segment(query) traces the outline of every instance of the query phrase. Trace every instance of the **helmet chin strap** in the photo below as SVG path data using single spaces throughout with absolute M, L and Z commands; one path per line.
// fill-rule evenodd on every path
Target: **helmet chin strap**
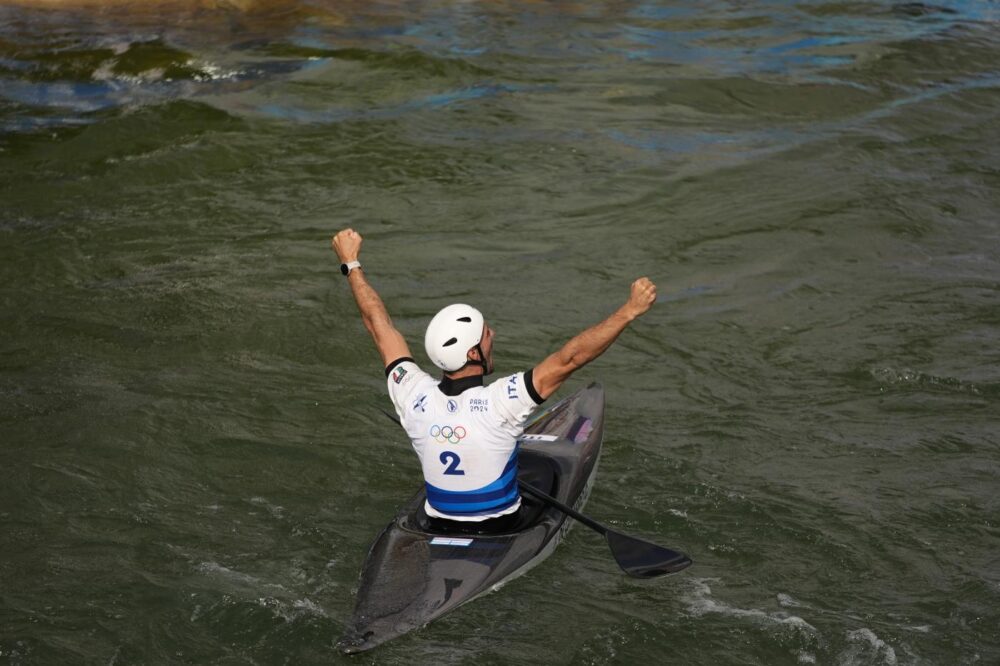
M 465 365 L 452 372 L 458 372 L 471 365 L 477 365 L 483 369 L 483 376 L 492 374 L 492 370 L 489 366 L 486 356 L 482 350 L 481 343 L 478 343 L 470 349 L 475 349 L 479 355 L 479 360 L 468 359 Z M 452 374 L 446 371 L 445 376 Z
M 480 359 L 477 363 L 479 366 L 483 368 L 483 375 L 485 376 L 491 374 L 492 370 L 489 367 L 488 362 L 486 356 L 482 350 L 481 343 L 477 343 L 474 348 L 478 352 Z M 470 361 L 471 364 L 474 361 Z

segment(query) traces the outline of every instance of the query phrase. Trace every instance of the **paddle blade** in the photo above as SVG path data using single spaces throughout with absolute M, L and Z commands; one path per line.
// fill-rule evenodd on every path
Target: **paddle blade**
M 687 555 L 631 536 L 608 530 L 606 534 L 607 541 L 614 557 L 621 568 L 631 576 L 639 578 L 650 578 L 679 572 L 691 565 L 692 561 Z

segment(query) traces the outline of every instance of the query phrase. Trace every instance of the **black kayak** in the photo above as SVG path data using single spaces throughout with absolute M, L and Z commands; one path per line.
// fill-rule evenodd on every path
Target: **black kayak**
M 421 627 L 468 601 L 494 590 L 544 560 L 551 553 L 572 521 L 562 512 L 522 492 L 522 506 L 517 524 L 503 534 L 475 535 L 438 532 L 430 528 L 424 508 L 425 493 L 422 489 L 402 509 L 374 541 L 362 569 L 355 607 L 346 635 L 338 642 L 338 649 L 348 654 L 366 651 L 384 642 Z M 526 430 L 521 440 L 518 479 L 578 510 L 584 505 L 594 478 L 603 437 L 604 415 L 604 389 L 594 383 L 544 411 Z

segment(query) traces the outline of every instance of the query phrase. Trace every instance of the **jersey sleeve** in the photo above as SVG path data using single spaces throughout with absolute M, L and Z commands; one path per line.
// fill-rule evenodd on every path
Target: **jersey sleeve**
M 431 377 L 420 369 L 412 358 L 404 357 L 393 362 L 386 368 L 388 392 L 397 413 L 401 418 L 405 412 L 405 407 L 417 391 L 421 383 Z
M 520 435 L 529 418 L 534 411 L 543 401 L 534 388 L 532 381 L 532 371 L 518 373 L 499 379 L 490 385 L 491 401 L 496 407 L 496 412 L 509 432 L 515 436 Z

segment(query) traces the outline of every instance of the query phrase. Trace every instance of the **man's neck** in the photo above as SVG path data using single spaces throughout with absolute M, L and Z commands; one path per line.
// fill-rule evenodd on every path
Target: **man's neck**
M 484 385 L 484 375 L 481 367 L 468 367 L 454 373 L 445 373 L 439 385 L 439 389 L 446 395 L 451 396 L 455 396 L 470 388 Z
M 464 367 L 454 372 L 447 372 L 443 373 L 443 379 L 454 381 L 460 380 L 472 376 L 482 376 L 484 371 L 478 361 L 473 361 Z

